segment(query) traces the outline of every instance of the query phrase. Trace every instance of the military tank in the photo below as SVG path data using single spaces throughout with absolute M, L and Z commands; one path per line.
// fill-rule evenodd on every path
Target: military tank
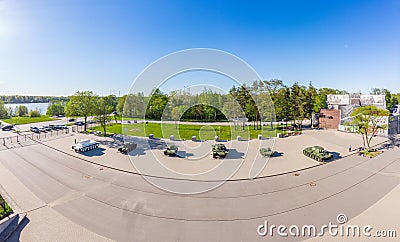
M 99 147 L 99 142 L 87 139 L 83 139 L 76 144 L 72 146 L 72 149 L 76 152 L 85 152 L 96 149 Z
M 118 147 L 118 151 L 122 153 L 122 154 L 126 154 L 137 148 L 137 144 L 133 142 L 127 142 L 122 145 L 123 146 Z
M 333 155 L 320 146 L 311 146 L 313 147 L 308 147 L 304 149 L 303 150 L 303 154 L 313 159 L 321 162 L 329 160 L 333 157 Z
M 172 144 L 173 145 L 168 145 L 165 150 L 164 153 L 164 155 L 171 156 L 176 156 L 177 154 L 178 148 L 177 146 Z
M 267 147 L 269 148 L 260 148 L 260 150 L 259 150 L 261 155 L 264 157 L 272 157 L 274 155 L 275 151 L 274 152 L 271 148 Z
M 224 144 L 214 144 L 212 147 L 212 154 L 213 158 L 225 158 L 228 153 L 228 150 Z

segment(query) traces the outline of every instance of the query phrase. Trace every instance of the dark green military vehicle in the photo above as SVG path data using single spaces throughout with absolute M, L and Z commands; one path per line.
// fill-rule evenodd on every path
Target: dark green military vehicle
M 121 146 L 118 148 L 118 151 L 124 154 L 126 154 L 137 148 L 137 144 L 133 142 L 127 142 L 125 143 Z
M 176 156 L 177 154 L 178 148 L 177 146 L 172 144 L 173 145 L 168 145 L 165 150 L 164 153 L 164 155 L 171 156 Z
M 228 149 L 226 148 L 224 144 L 214 144 L 212 147 L 212 152 L 213 158 L 225 158 L 228 153 Z
M 311 146 L 313 147 L 308 147 L 304 149 L 303 150 L 303 154 L 313 159 L 321 162 L 326 161 L 332 159 L 333 155 L 320 146 Z
M 275 151 L 274 152 L 271 148 L 267 147 L 269 148 L 260 148 L 260 150 L 259 150 L 261 155 L 264 157 L 272 157 L 274 155 Z

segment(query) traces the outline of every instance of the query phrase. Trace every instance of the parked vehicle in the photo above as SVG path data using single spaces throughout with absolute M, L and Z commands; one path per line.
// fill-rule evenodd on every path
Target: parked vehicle
M 46 130 L 44 131 L 53 131 L 51 130 L 53 129 L 48 126 L 43 126 L 42 128 Z
M 72 146 L 72 149 L 76 152 L 85 152 L 96 149 L 99 147 L 99 142 L 87 139 L 83 139 L 78 143 Z
M 15 127 L 12 125 L 6 125 L 1 128 L 3 132 L 4 131 L 10 131 Z
M 40 132 L 46 133 L 47 132 L 45 128 L 41 127 L 43 128 L 38 128 Z
M 216 144 L 212 145 L 212 154 L 213 158 L 225 158 L 229 151 L 228 150 L 224 144 Z
M 36 133 L 40 133 L 40 131 L 38 127 L 30 127 L 30 131 Z
M 72 118 L 67 121 L 69 122 L 75 122 L 75 120 L 76 119 Z
M 313 147 L 308 147 L 304 149 L 303 150 L 303 154 L 313 159 L 321 162 L 329 160 L 333 158 L 333 155 L 320 146 L 311 146 Z
M 64 129 L 68 129 L 69 128 L 65 125 L 58 125 L 56 126 L 58 130 L 59 128 L 60 130 Z
M 79 126 L 83 126 L 85 123 L 81 121 L 78 121 L 74 123 L 75 125 Z

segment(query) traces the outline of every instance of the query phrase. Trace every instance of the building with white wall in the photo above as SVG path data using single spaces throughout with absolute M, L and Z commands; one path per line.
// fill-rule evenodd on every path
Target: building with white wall
M 320 128 L 332 128 L 347 132 L 355 132 L 356 128 L 346 124 L 351 121 L 350 115 L 356 107 L 373 105 L 377 107 L 377 108 L 386 109 L 386 102 L 385 95 L 362 95 L 355 94 L 351 95 L 327 95 L 327 109 L 320 111 L 321 117 L 319 118 L 320 124 Z M 400 107 L 398 106 L 391 112 L 390 116 L 384 116 L 379 120 L 380 125 L 385 125 L 388 129 L 379 129 L 376 134 L 382 136 L 391 136 L 400 133 Z M 329 115 L 328 120 L 326 117 L 328 113 Z

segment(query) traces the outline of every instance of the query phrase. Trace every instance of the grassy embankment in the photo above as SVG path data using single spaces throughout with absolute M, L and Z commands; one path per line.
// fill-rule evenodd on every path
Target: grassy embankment
M 45 122 L 49 121 L 58 120 L 55 118 L 53 118 L 46 115 L 43 115 L 39 117 L 13 117 L 12 119 L 12 123 L 17 124 L 25 124 L 41 122 Z M 10 123 L 10 119 L 8 118 L 6 119 L 1 119 L 2 122 Z

